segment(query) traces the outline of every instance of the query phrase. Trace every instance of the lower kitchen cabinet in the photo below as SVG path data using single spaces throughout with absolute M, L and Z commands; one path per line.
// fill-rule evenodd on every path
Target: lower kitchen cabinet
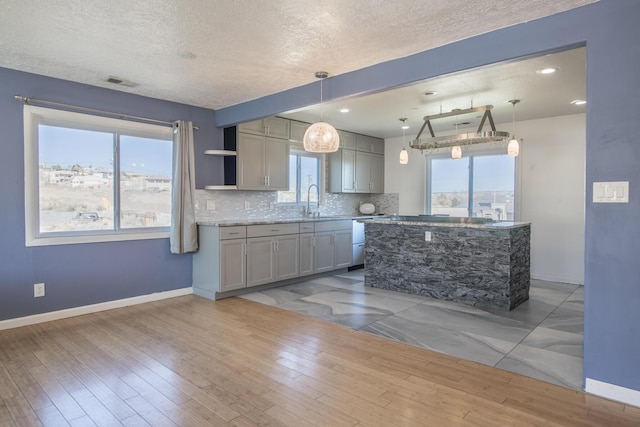
M 323 221 L 296 223 L 283 223 L 263 225 L 233 226 L 199 225 L 199 250 L 193 257 L 193 288 L 195 294 L 216 300 L 217 294 L 292 279 L 301 276 L 330 271 L 351 266 L 351 220 L 327 220 Z

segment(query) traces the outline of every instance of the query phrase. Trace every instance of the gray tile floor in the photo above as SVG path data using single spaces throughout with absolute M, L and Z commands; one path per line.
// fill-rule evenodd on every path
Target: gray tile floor
M 510 312 L 478 308 L 459 303 L 400 293 L 364 286 L 364 270 L 356 270 L 348 273 L 311 279 L 294 284 L 246 294 L 243 298 L 348 326 L 363 331 L 454 356 L 518 373 L 577 390 L 582 390 L 583 361 L 582 357 L 584 292 L 582 286 L 532 280 L 529 300 Z

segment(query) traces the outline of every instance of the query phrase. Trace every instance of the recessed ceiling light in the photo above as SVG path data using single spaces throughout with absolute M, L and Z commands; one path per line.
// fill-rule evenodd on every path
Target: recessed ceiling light
M 434 95 L 438 93 L 437 91 L 428 91 L 424 92 L 425 97 L 426 96 L 429 96 Z
M 408 125 L 403 125 L 405 126 L 400 127 L 405 130 L 410 128 L 409 127 Z
M 348 108 L 341 108 L 339 111 L 342 113 L 346 113 L 350 112 L 350 109 Z
M 552 74 L 559 70 L 559 68 L 555 67 L 546 67 L 548 68 L 544 68 L 536 70 L 536 73 L 545 75 L 550 74 Z
M 582 105 L 586 104 L 586 100 L 574 100 L 570 102 L 570 104 L 575 105 Z

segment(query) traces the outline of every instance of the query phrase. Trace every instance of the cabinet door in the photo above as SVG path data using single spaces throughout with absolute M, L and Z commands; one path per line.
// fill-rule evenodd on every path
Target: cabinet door
M 334 255 L 335 259 L 334 268 L 336 269 L 349 267 L 352 263 L 352 230 L 341 230 L 334 232 Z
M 246 279 L 245 239 L 234 239 L 230 240 L 224 240 L 220 241 L 220 292 L 224 292 L 242 288 L 245 288 L 247 284 Z
M 384 139 L 374 138 L 372 138 L 371 143 L 371 152 L 377 154 L 384 154 L 385 150 L 384 149 Z
M 274 254 L 273 247 L 274 239 L 271 237 L 260 237 L 256 238 L 251 238 L 246 240 L 247 248 L 247 287 L 273 282 L 275 280 L 274 261 Z
M 340 148 L 345 148 L 355 150 L 356 148 L 356 134 L 349 132 L 344 131 L 340 131 Z
M 289 190 L 289 156 L 290 150 L 288 141 L 267 137 L 265 140 L 265 170 L 267 178 L 267 184 L 266 189 L 271 190 Z
M 277 236 L 275 239 L 276 248 L 275 255 L 275 280 L 283 280 L 298 277 L 299 275 L 299 256 L 300 252 L 299 247 L 299 234 L 287 235 Z
M 378 155 L 371 155 L 371 164 L 370 162 L 371 167 L 370 171 L 371 175 L 370 179 L 371 183 L 371 193 L 384 193 L 384 156 Z
M 357 151 L 355 153 L 355 165 L 356 187 L 355 189 L 357 193 L 369 193 L 371 190 L 371 154 Z
M 278 117 L 269 117 L 271 118 L 264 119 L 263 122 L 265 129 L 265 135 L 270 137 L 282 139 L 289 140 L 290 134 L 290 120 Z
M 264 136 L 265 134 L 265 128 L 263 120 L 258 120 L 250 122 L 242 123 L 238 125 L 238 131 L 243 133 L 247 133 Z
M 352 150 L 344 149 L 342 152 L 342 192 L 356 192 L 356 152 Z
M 334 269 L 334 232 L 315 233 L 315 272 L 317 273 L 335 270 Z
M 266 175 L 264 165 L 264 157 L 265 137 L 248 134 L 238 133 L 237 156 L 237 188 L 245 190 L 263 190 L 265 187 Z
M 290 141 L 303 142 L 303 138 L 306 131 L 310 125 L 309 123 L 294 121 L 292 120 L 290 124 Z
M 314 233 L 305 233 L 300 235 L 300 266 L 299 270 L 300 276 L 309 275 L 314 273 Z

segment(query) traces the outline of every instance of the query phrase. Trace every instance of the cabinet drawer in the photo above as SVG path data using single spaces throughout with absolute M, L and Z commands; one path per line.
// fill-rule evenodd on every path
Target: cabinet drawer
M 328 231 L 345 230 L 352 230 L 352 220 L 347 219 L 344 220 L 319 221 L 315 223 L 315 231 L 318 232 Z
M 284 223 L 282 224 L 253 225 L 247 226 L 247 237 L 252 237 L 269 236 L 291 234 L 299 234 L 299 223 Z
M 231 226 L 229 227 L 220 227 L 220 240 L 236 239 L 241 238 L 246 238 L 246 226 Z
M 314 224 L 313 222 L 309 222 L 307 223 L 300 223 L 299 226 L 299 232 L 302 233 L 314 232 L 315 230 Z

